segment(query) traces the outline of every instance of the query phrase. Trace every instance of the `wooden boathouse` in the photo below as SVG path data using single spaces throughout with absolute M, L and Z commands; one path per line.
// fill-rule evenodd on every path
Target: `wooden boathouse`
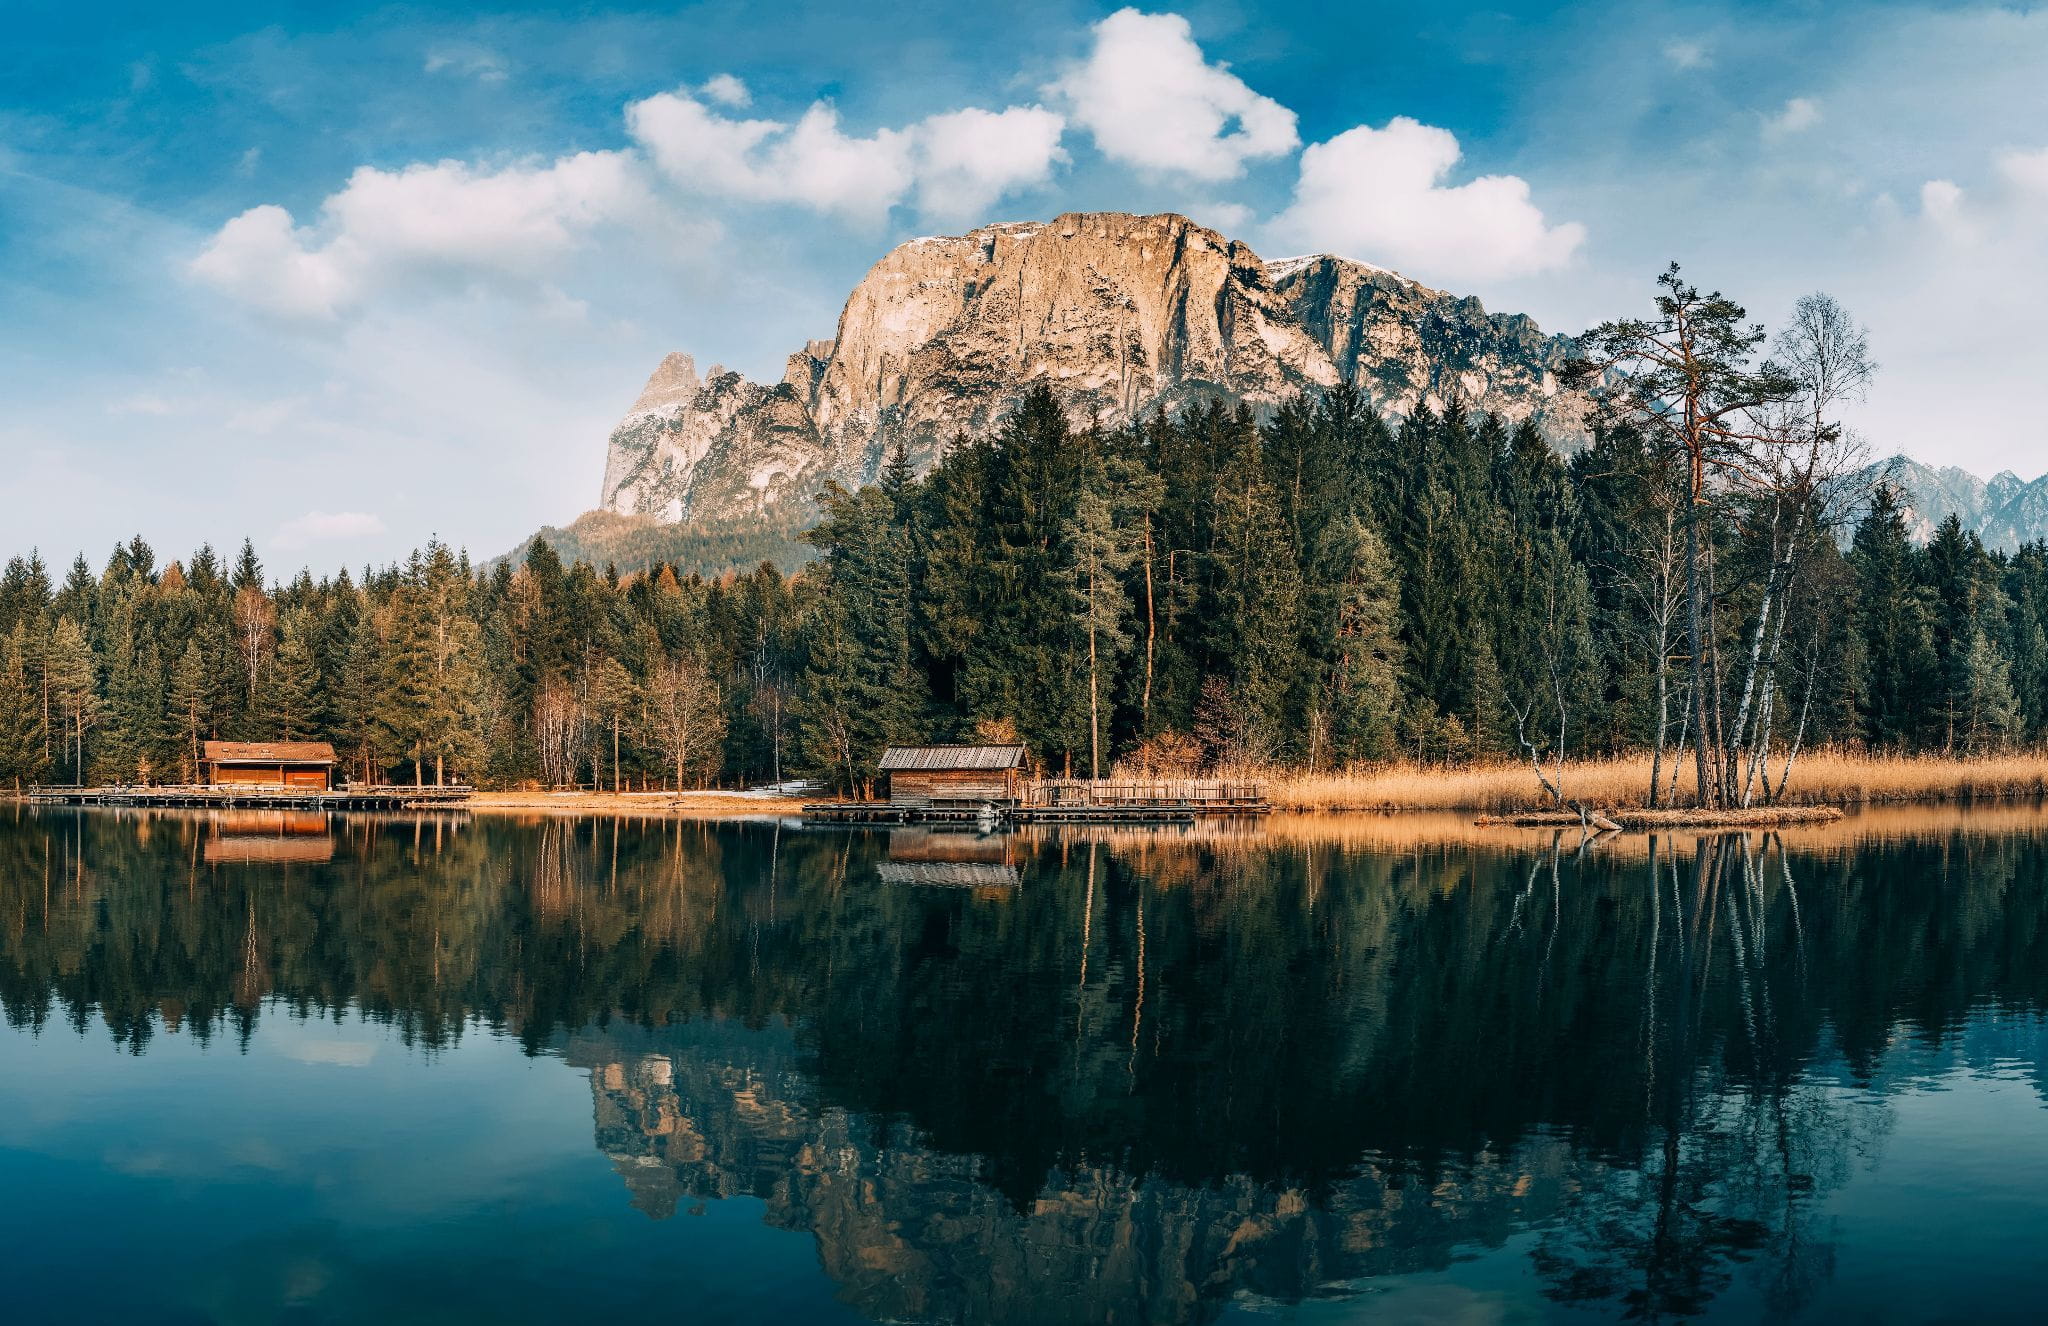
M 1271 809 L 1257 783 L 1218 780 L 1131 781 L 1127 780 L 1029 779 L 1025 776 L 1026 750 L 1022 745 L 938 745 L 888 748 L 877 766 L 888 778 L 885 800 L 817 803 L 804 808 L 808 820 L 825 823 L 907 824 L 980 823 L 984 828 L 1006 823 L 1188 823 L 1200 816 L 1259 815 Z
M 1026 751 L 1022 745 L 937 745 L 889 747 L 877 766 L 887 777 L 887 801 L 894 807 L 994 806 L 1016 805 L 1022 798 L 1022 774 Z
M 354 783 L 339 777 L 339 761 L 331 744 L 323 742 L 243 742 L 205 741 L 202 748 L 201 782 L 191 785 L 118 785 L 94 787 L 32 787 L 26 792 L 29 802 L 54 805 L 222 809 L 239 807 L 313 811 L 435 809 L 463 807 L 475 790 L 467 785 L 417 786 Z
M 324 791 L 331 789 L 338 762 L 333 746 L 324 742 L 244 742 L 206 741 L 203 745 L 202 766 L 207 787 L 244 789 L 279 788 Z

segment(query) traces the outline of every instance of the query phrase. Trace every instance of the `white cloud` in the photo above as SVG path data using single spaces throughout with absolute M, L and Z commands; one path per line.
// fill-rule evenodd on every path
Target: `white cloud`
M 227 222 L 188 265 L 190 275 L 251 307 L 288 319 L 325 320 L 347 310 L 378 284 L 410 273 L 497 274 L 539 280 L 549 262 L 578 247 L 598 226 L 646 213 L 652 204 L 634 157 L 621 152 L 585 152 L 544 164 L 490 171 L 452 160 L 393 171 L 359 167 L 342 190 L 323 201 L 319 224 L 300 227 L 288 211 L 272 204 L 253 208 Z
M 626 107 L 627 129 L 665 175 L 686 190 L 763 202 L 790 202 L 875 223 L 907 192 L 913 177 L 910 141 L 901 131 L 884 129 L 867 138 L 849 137 L 840 130 L 836 109 L 823 101 L 810 107 L 794 126 L 767 119 L 732 120 L 721 116 L 685 92 L 657 94 Z
M 1778 114 L 1764 118 L 1763 133 L 1768 138 L 1781 138 L 1802 132 L 1818 123 L 1822 117 L 1820 105 L 1816 100 L 1806 97 L 1795 97 L 1788 100 Z
M 1066 122 L 1059 114 L 1036 105 L 993 112 L 971 108 L 930 117 L 917 127 L 918 206 L 923 213 L 949 219 L 975 220 L 1004 194 L 1047 182 L 1053 167 L 1067 158 L 1060 145 Z
M 1069 100 L 1075 122 L 1089 131 L 1097 147 L 1109 158 L 1148 170 L 1183 175 L 1202 181 L 1223 181 L 1241 176 L 1247 160 L 1285 155 L 1299 145 L 1294 112 L 1251 89 L 1223 65 L 1207 63 L 1186 19 L 1176 14 L 1147 15 L 1126 8 L 1095 24 L 1093 49 L 1085 60 L 1069 69 L 1052 90 Z
M 1515 176 L 1484 176 L 1450 188 L 1442 183 L 1462 154 L 1451 132 L 1399 116 L 1381 130 L 1362 125 L 1303 151 L 1293 203 L 1270 224 L 1274 234 L 1294 247 L 1332 250 L 1435 280 L 1497 279 L 1546 271 L 1565 265 L 1584 240 L 1584 227 L 1574 221 L 1553 226 L 1530 200 L 1528 183 Z
M 1946 224 L 1960 218 L 1963 190 L 1952 181 L 1944 179 L 1926 181 L 1920 192 L 1921 209 L 1924 216 L 1938 224 Z
M 2037 194 L 2048 196 L 2048 148 L 2034 151 L 2011 151 L 2000 156 L 1996 164 L 2001 177 L 2014 189 L 2024 194 Z
M 271 543 L 277 548 L 294 550 L 304 548 L 313 543 L 355 539 L 385 533 L 384 521 L 374 514 L 359 512 L 345 512 L 331 513 L 314 510 L 280 526 L 273 536 Z
M 249 210 L 228 221 L 187 268 L 195 278 L 260 311 L 295 319 L 330 318 L 350 295 L 350 283 L 329 253 L 309 251 L 306 234 L 296 229 L 289 211 L 268 203 Z
M 699 89 L 700 93 L 707 98 L 720 104 L 736 108 L 743 108 L 749 105 L 752 99 L 751 93 L 744 82 L 735 76 L 727 73 L 721 73 L 706 81 Z
M 1013 107 L 997 112 L 970 108 L 943 113 L 902 129 L 880 129 L 866 138 L 843 133 L 836 110 L 827 103 L 814 103 L 794 125 L 775 120 L 727 118 L 685 91 L 660 94 L 627 106 L 628 131 L 666 177 L 687 192 L 758 202 L 794 204 L 874 225 L 915 190 L 920 211 L 950 219 L 972 216 L 1009 191 L 1044 181 L 1064 155 L 1059 145 L 1065 120 L 1043 107 Z
M 1253 209 L 1243 204 L 1218 201 L 1190 201 L 1183 207 L 1184 213 L 1197 222 L 1231 236 L 1241 234 L 1253 224 L 1255 217 Z
M 1663 53 L 1668 62 L 1674 67 L 1681 70 L 1693 70 L 1708 67 L 1712 62 L 1711 53 L 1703 42 L 1692 40 L 1675 40 L 1664 45 Z

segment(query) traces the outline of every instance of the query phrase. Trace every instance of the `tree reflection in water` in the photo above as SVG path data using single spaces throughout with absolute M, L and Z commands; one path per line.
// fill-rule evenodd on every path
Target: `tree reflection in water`
M 1199 1319 L 1235 1293 L 1292 1301 L 1451 1263 L 1459 1250 L 1528 1236 L 1530 1264 L 1551 1299 L 1653 1319 L 1701 1313 L 1737 1288 L 1768 1309 L 1793 1313 L 1834 1269 L 1824 1202 L 1884 1140 L 1901 1041 L 1968 1050 L 1970 1027 L 2040 1017 L 2048 977 L 2042 833 L 1974 834 L 1965 827 L 1878 843 L 1787 844 L 1767 834 L 1627 842 L 1418 843 L 1401 852 L 1337 841 L 1073 833 L 973 844 L 898 838 L 893 883 L 887 834 L 564 819 L 334 819 L 330 852 L 214 850 L 204 816 L 16 813 L 0 825 L 0 1001 L 14 1026 L 103 1025 L 137 1055 L 164 1031 L 247 1040 L 260 1017 L 362 1014 L 433 1054 L 482 1026 L 590 1070 L 599 1144 L 649 1216 L 741 1192 L 764 1199 L 772 1222 L 811 1232 L 848 1302 L 879 1318 L 1001 1321 L 1098 1317 L 1117 1304 L 1153 1322 Z

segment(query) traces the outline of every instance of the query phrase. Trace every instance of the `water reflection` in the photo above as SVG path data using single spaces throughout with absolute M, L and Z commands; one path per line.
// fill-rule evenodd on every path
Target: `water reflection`
M 1647 1318 L 1801 1310 L 1831 1283 L 1842 1248 L 1830 1201 L 1884 1153 L 1898 1090 L 1958 1069 L 2021 1073 L 2041 1091 L 2048 976 L 2048 841 L 2037 827 L 1986 835 L 1966 823 L 1863 843 L 1739 834 L 1586 846 L 1573 837 L 1389 841 L 1210 833 L 884 834 L 609 821 L 338 817 L 319 826 L 131 812 L 15 816 L 0 827 L 0 1002 L 15 1028 L 103 1027 L 138 1056 L 165 1032 L 247 1043 L 263 1018 L 358 1012 L 438 1055 L 489 1029 L 589 1072 L 594 1137 L 633 1206 L 658 1221 L 737 1194 L 761 1199 L 771 1224 L 809 1233 L 844 1302 L 876 1320 L 1200 1320 L 1242 1297 L 1293 1303 L 1460 1265 L 1476 1249 L 1510 1249 L 1546 1305 Z

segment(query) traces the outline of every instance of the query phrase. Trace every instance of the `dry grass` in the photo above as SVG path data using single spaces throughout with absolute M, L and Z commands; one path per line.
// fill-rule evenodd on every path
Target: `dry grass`
M 1841 819 L 1844 811 L 1832 805 L 1784 805 L 1780 806 L 1704 810 L 1695 808 L 1623 809 L 1595 813 L 1590 822 L 1591 828 L 1645 830 L 1664 828 L 1772 828 L 1790 824 L 1828 823 Z M 1478 816 L 1479 825 L 1504 825 L 1529 828 L 1579 828 L 1587 825 L 1576 812 L 1552 810 Z
M 802 812 L 803 799 L 708 791 L 631 793 L 616 793 L 597 791 L 499 791 L 476 793 L 468 806 L 472 811 L 489 813 L 541 811 L 570 814 L 603 814 L 718 819 L 792 815 Z
M 1852 806 L 1888 803 L 1990 800 L 2048 795 L 2048 755 L 2034 754 L 1973 759 L 1872 756 L 1825 750 L 1800 759 L 1785 797 L 1786 804 Z M 1396 767 L 1345 774 L 1313 775 L 1279 771 L 1258 775 L 1271 801 L 1280 809 L 1320 811 L 1454 810 L 1505 813 L 1546 808 L 1547 801 L 1527 763 L 1447 769 Z M 1564 776 L 1565 795 L 1596 807 L 1641 808 L 1651 768 L 1647 755 L 1568 764 Z M 1690 781 L 1689 770 L 1680 779 L 1681 796 Z

